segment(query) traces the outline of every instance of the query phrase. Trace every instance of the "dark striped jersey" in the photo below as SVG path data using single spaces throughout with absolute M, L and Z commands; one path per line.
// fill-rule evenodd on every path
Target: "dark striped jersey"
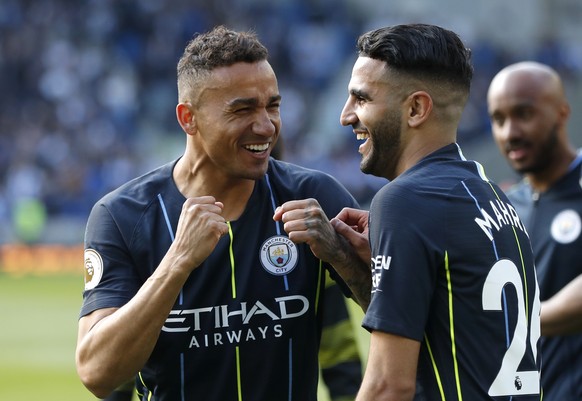
M 329 217 L 333 217 L 345 206 L 358 207 L 354 199 L 332 176 L 271 159 L 266 177 L 257 181 L 245 210 L 238 220 L 229 222 L 229 235 L 224 236 L 204 263 L 192 272 L 165 323 L 154 351 L 139 375 L 138 386 L 143 399 L 171 401 L 209 400 L 226 401 L 316 400 L 318 375 L 318 349 L 321 332 L 322 295 L 325 285 L 325 268 L 305 244 L 297 245 L 288 240 L 281 223 L 272 220 L 275 207 L 289 200 L 315 198 Z M 130 300 L 159 264 L 173 240 L 184 198 L 172 179 L 173 162 L 134 180 L 107 195 L 94 206 L 88 221 L 85 238 L 86 287 L 81 315 L 85 315 L 97 309 L 122 306 Z
M 428 400 L 540 400 L 538 339 L 540 335 L 540 305 L 531 247 L 527 233 L 515 210 L 500 189 L 486 178 L 479 163 L 465 160 L 457 144 L 451 144 L 431 154 L 381 189 L 372 201 L 369 219 L 373 283 L 372 299 L 363 324 L 369 331 L 377 330 L 421 341 L 418 365 L 418 382 Z
M 551 297 L 567 284 L 582 273 L 582 153 L 572 164 L 569 172 L 544 193 L 535 193 L 525 180 L 509 190 L 508 195 L 530 234 L 535 260 L 540 289 L 540 297 L 542 301 Z M 582 401 L 582 335 L 568 335 L 565 336 L 541 337 L 541 349 L 543 360 L 541 380 L 544 391 L 544 401 Z

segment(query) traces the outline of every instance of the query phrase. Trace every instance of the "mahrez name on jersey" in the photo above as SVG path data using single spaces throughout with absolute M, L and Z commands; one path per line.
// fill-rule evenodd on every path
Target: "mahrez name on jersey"
M 497 231 L 501 230 L 504 226 L 512 226 L 524 232 L 529 238 L 529 236 L 514 207 L 510 204 L 498 199 L 494 201 L 490 201 L 488 210 L 482 207 L 480 210 L 482 218 L 476 216 L 474 220 L 491 241 L 493 241 L 493 228 Z

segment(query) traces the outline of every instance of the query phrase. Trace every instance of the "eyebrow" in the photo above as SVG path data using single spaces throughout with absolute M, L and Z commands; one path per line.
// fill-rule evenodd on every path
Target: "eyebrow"
M 349 93 L 353 96 L 362 98 L 367 99 L 371 99 L 370 95 L 366 92 L 360 89 L 350 89 Z
M 258 100 L 255 98 L 237 98 L 228 103 L 229 108 L 230 107 L 245 106 L 249 106 L 256 107 L 258 104 Z M 268 103 L 269 104 L 282 100 L 280 95 L 270 96 Z

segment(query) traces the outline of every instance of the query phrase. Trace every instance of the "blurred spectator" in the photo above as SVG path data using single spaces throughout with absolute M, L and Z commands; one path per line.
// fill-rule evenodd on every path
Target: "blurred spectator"
M 47 231 L 55 220 L 85 221 L 91 205 L 106 192 L 167 159 L 168 153 L 176 154 L 182 147 L 182 137 L 171 105 L 178 94 L 168 83 L 175 75 L 173 68 L 185 43 L 196 33 L 218 24 L 226 24 L 234 28 L 255 29 L 270 51 L 272 64 L 277 73 L 283 98 L 282 108 L 283 128 L 289 159 L 297 163 L 320 168 L 339 177 L 364 206 L 381 183 L 350 174 L 343 166 L 360 162 L 350 133 L 343 136 L 338 120 L 341 105 L 326 115 L 319 111 L 335 97 L 332 87 L 345 66 L 341 63 L 355 53 L 355 38 L 371 15 L 366 16 L 354 0 L 282 0 L 278 2 L 221 0 L 175 0 L 170 2 L 153 0 L 91 0 L 80 2 L 69 0 L 3 0 L 0 4 L 0 191 L 0 243 L 30 240 L 20 236 L 12 217 L 23 198 L 38 203 L 46 213 L 46 230 L 39 231 L 39 241 L 78 242 L 83 239 Z M 469 45 L 474 51 L 475 83 L 459 135 L 460 141 L 490 133 L 484 102 L 487 83 L 499 66 L 514 61 L 504 52 L 484 40 Z M 538 58 L 573 77 L 576 68 L 582 68 L 573 51 L 580 48 L 548 39 L 536 49 Z M 312 136 L 324 136 L 323 146 L 313 146 Z M 330 121 L 322 130 L 322 118 Z

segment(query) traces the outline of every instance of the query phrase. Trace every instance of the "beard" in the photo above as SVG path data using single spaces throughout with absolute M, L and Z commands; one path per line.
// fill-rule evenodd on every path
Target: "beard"
M 396 167 L 398 163 L 400 155 L 401 134 L 400 115 L 397 113 L 391 113 L 376 127 L 370 127 L 369 131 L 371 144 L 369 153 L 363 157 L 360 164 L 360 168 L 363 173 L 386 178 L 392 181 L 396 176 Z
M 528 164 L 514 166 L 514 169 L 521 174 L 536 174 L 547 170 L 554 162 L 556 151 L 559 145 L 558 132 L 558 124 L 553 125 L 544 140 L 536 144 L 535 152 L 533 154 L 532 161 Z

